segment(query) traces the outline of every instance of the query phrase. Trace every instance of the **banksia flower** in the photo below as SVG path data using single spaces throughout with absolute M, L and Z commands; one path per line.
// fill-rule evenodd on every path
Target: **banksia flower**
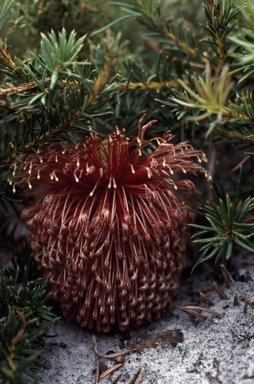
M 27 222 L 28 232 L 33 252 L 44 277 L 51 275 L 50 288 L 53 299 L 59 301 L 63 315 L 70 320 L 76 320 L 81 326 L 108 332 L 115 323 L 121 331 L 157 319 L 170 307 L 179 283 L 180 274 L 184 264 L 187 233 L 187 227 L 190 217 L 182 200 L 184 195 L 194 189 L 194 185 L 190 180 L 177 178 L 177 174 L 189 172 L 195 174 L 207 172 L 200 165 L 202 152 L 194 150 L 188 143 L 175 144 L 170 143 L 173 135 L 166 133 L 160 138 L 145 141 L 144 134 L 153 122 L 149 123 L 142 127 L 140 120 L 138 137 L 130 141 L 123 131 L 118 128 L 103 141 L 96 135 L 92 134 L 76 145 L 66 144 L 64 149 L 58 144 L 51 144 L 37 153 L 21 155 L 22 162 L 14 164 L 12 181 L 14 189 L 17 183 L 21 188 L 26 188 L 25 197 L 34 199 L 33 205 L 25 208 L 22 214 L 23 220 Z

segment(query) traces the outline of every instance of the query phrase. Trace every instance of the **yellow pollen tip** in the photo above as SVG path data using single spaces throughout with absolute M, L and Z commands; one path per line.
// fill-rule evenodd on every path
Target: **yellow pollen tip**
M 151 169 L 147 169 L 147 177 L 150 179 L 152 175 L 152 174 L 150 170 Z

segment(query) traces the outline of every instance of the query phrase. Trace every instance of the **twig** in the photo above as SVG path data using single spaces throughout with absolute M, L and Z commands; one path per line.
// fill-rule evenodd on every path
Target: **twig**
M 254 265 L 254 260 L 248 260 L 250 261 L 246 261 L 242 264 L 247 265 Z
M 225 286 L 228 290 L 230 287 L 230 280 L 227 273 L 226 273 L 224 269 L 222 269 L 222 272 L 221 270 L 223 276 L 224 284 L 225 282 Z
M 97 384 L 99 381 L 99 356 L 98 352 L 97 343 L 95 335 L 92 335 L 93 344 L 94 348 L 95 360 L 96 365 L 96 369 L 95 384 Z
M 133 378 L 126 381 L 125 384 L 140 384 L 145 372 L 145 369 L 146 368 L 142 367 L 140 369 Z
M 213 286 L 216 292 L 220 298 L 222 300 L 226 299 L 226 296 L 225 295 L 220 288 L 216 281 L 214 281 L 213 284 Z
M 176 307 L 190 314 L 197 315 L 199 317 L 205 317 L 198 312 L 195 311 L 200 311 L 209 313 L 215 315 L 213 316 L 222 317 L 222 315 L 220 313 L 210 309 L 202 307 L 194 306 L 187 306 L 183 307 Z
M 21 328 L 17 334 L 12 340 L 12 345 L 14 345 L 18 343 L 23 336 L 27 326 L 27 322 L 24 316 L 20 311 L 16 311 L 16 312 L 18 316 L 21 321 L 22 325 Z
M 202 314 L 190 309 L 187 308 L 189 307 L 177 307 L 177 308 L 186 313 L 192 316 L 202 319 L 202 320 L 206 320 L 207 318 L 207 316 L 202 315 Z
M 250 157 L 248 154 L 247 156 L 238 163 L 232 170 L 233 172 L 238 170 Z
M 102 71 L 98 77 L 95 83 L 93 91 L 88 100 L 87 105 L 87 106 L 91 106 L 94 101 L 98 95 L 105 87 L 112 76 L 114 68 L 113 63 L 114 59 L 115 59 L 114 55 L 110 57 L 109 57 Z
M 133 378 L 128 380 L 123 384 L 133 384 Z
M 122 375 L 122 373 L 121 373 L 115 378 L 117 379 L 114 379 L 114 382 L 113 380 L 111 384 L 116 384 Z
M 137 351 L 137 348 L 131 348 L 133 349 L 125 350 L 118 352 L 106 355 L 100 356 L 102 355 L 98 356 L 101 358 L 110 359 L 121 356 L 122 355 L 132 352 Z
M 143 367 L 142 367 L 139 372 L 137 377 L 134 383 L 135 384 L 140 384 L 145 372 L 145 368 Z
M 101 382 L 101 380 L 111 373 L 112 373 L 119 369 L 124 365 L 124 361 L 120 363 L 119 363 L 114 366 L 109 368 L 101 374 L 99 378 L 99 382 Z
M 213 304 L 213 302 L 208 298 L 206 294 L 200 291 L 199 290 L 200 297 L 200 301 L 204 302 L 205 303 L 210 306 L 214 305 Z
M 248 312 L 247 311 L 248 306 L 252 309 L 254 309 L 254 306 L 248 298 L 242 292 L 238 286 L 236 282 L 231 275 L 227 269 L 223 264 L 220 264 L 220 268 L 225 271 L 225 272 L 231 281 L 232 282 L 234 283 L 235 287 L 237 290 L 240 296 L 244 301 L 244 313 Z

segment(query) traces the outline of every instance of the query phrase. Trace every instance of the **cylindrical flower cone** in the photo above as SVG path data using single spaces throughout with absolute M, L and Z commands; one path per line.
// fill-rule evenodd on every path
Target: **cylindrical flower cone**
M 144 136 L 145 131 L 153 122 L 142 127 L 140 122 L 138 137 L 130 141 L 125 135 L 124 130 L 117 129 L 103 141 L 96 135 L 92 134 L 77 145 L 57 143 L 53 143 L 35 153 L 21 155 L 22 162 L 14 164 L 12 183 L 14 188 L 18 185 L 25 189 L 24 196 L 33 200 L 33 205 L 24 208 L 22 218 L 27 224 L 29 238 L 37 263 L 44 277 L 50 276 L 50 289 L 53 299 L 59 302 L 63 314 L 67 319 L 76 321 L 83 327 L 108 332 L 114 324 L 122 331 L 157 319 L 168 310 L 177 291 L 186 255 L 187 228 L 190 218 L 182 197 L 194 189 L 194 185 L 190 180 L 177 178 L 177 174 L 189 172 L 193 174 L 206 173 L 200 164 L 202 153 L 193 149 L 188 143 L 171 144 L 173 136 L 167 133 L 161 138 L 145 141 Z

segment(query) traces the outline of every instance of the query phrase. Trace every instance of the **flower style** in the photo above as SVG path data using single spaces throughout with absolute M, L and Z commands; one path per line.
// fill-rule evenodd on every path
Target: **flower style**
M 161 138 L 145 141 L 144 136 L 145 132 L 155 121 L 142 126 L 140 119 L 138 136 L 130 141 L 118 127 L 104 142 L 94 133 L 76 145 L 67 143 L 63 151 L 59 143 L 51 144 L 46 148 L 35 153 L 21 155 L 22 162 L 14 164 L 12 180 L 14 189 L 17 184 L 26 190 L 23 194 L 28 198 L 33 198 L 33 205 L 24 208 L 22 216 L 27 225 L 32 249 L 44 277 L 51 275 L 50 288 L 53 299 L 59 301 L 63 315 L 70 320 L 76 320 L 83 327 L 94 328 L 98 331 L 109 332 L 114 323 L 121 330 L 157 319 L 170 307 L 179 284 L 180 274 L 184 264 L 187 235 L 187 225 L 190 220 L 190 215 L 180 197 L 194 189 L 194 184 L 189 180 L 176 178 L 177 174 L 189 172 L 193 174 L 206 173 L 200 164 L 203 153 L 195 150 L 186 142 L 175 145 L 170 142 L 174 136 L 166 132 Z

